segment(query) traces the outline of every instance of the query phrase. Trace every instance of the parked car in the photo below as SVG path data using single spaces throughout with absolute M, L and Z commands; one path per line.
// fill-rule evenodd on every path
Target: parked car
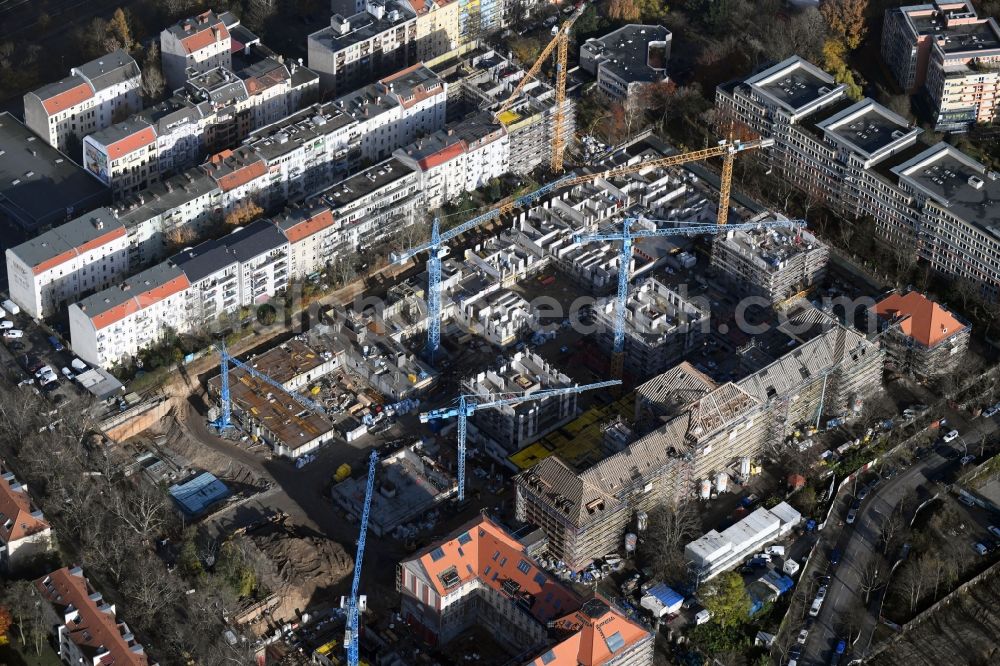
M 1000 530 L 997 526 L 991 525 L 986 529 L 995 537 L 1000 538 Z
M 23 337 L 23 331 L 16 329 L 9 329 L 3 331 L 3 337 L 7 339 L 15 339 Z
M 975 460 L 975 456 L 971 455 L 967 455 L 963 457 L 962 457 L 960 461 L 960 464 L 964 466 L 974 461 Z
M 701 609 L 695 616 L 695 624 L 700 625 L 708 622 L 711 618 L 711 613 L 706 609 Z
M 975 502 L 968 496 L 963 494 L 959 494 L 958 499 L 961 503 L 970 508 L 975 507 Z
M 987 407 L 986 407 L 982 413 L 982 416 L 986 418 L 990 418 L 996 415 L 1000 410 L 997 405 L 992 405 Z
M 13 329 L 15 325 L 12 321 L 4 319 L 4 320 L 0 321 L 0 329 L 5 330 Z
M 943 440 L 945 443 L 949 443 L 955 440 L 959 437 L 959 432 L 956 430 L 952 430 L 943 436 Z
M 804 644 L 807 639 L 809 634 L 809 630 L 804 628 L 799 633 L 797 637 L 797 644 Z
M 71 379 L 75 376 L 70 368 L 64 366 L 64 367 L 61 368 L 61 373 L 67 378 Z
M 63 351 L 65 348 L 59 340 L 54 336 L 49 336 L 48 340 L 54 351 L 59 352 Z
M 831 565 L 835 565 L 839 564 L 841 557 L 841 551 L 835 547 L 830 554 L 829 560 Z
M 858 509 L 852 506 L 847 515 L 846 522 L 848 524 L 853 524 L 857 518 Z
M 36 378 L 40 378 L 46 375 L 54 374 L 52 369 L 49 365 L 44 365 L 39 368 L 34 373 Z
M 769 555 L 774 556 L 785 557 L 785 550 L 784 546 L 778 545 L 772 545 L 765 548 L 765 553 Z
M 974 544 L 974 548 L 979 555 L 984 556 L 988 554 L 988 550 L 985 544 L 978 542 Z
M 857 500 L 864 500 L 870 492 L 870 489 L 868 485 L 864 485 L 858 490 L 857 495 Z

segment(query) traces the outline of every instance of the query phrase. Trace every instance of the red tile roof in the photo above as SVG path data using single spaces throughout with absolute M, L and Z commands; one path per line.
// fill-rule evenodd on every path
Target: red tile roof
M 334 220 L 332 213 L 329 209 L 323 209 L 310 217 L 284 230 L 284 234 L 290 243 L 296 243 L 326 228 L 333 226 Z
M 182 274 L 162 284 L 145 291 L 140 291 L 127 300 L 91 317 L 92 322 L 96 330 L 105 328 L 132 315 L 189 287 L 190 283 L 186 276 Z
M 81 83 L 76 86 L 42 101 L 43 107 L 49 115 L 53 115 L 79 104 L 93 96 L 93 91 L 89 84 L 85 83 Z
M 32 516 L 33 509 L 26 487 L 18 484 L 11 474 L 3 474 L 0 469 L 0 542 L 7 544 L 43 531 L 51 527 L 44 518 Z
M 46 260 L 32 267 L 32 271 L 34 275 L 38 275 L 89 251 L 97 248 L 114 240 L 125 236 L 127 232 L 124 226 L 111 229 L 106 233 L 83 244 L 77 247 Z
M 113 160 L 152 144 L 156 141 L 156 135 L 152 127 L 145 127 L 140 130 L 126 137 L 107 146 L 107 150 L 109 159 Z
M 933 347 L 965 328 L 965 324 L 961 322 L 949 311 L 920 293 L 912 291 L 903 296 L 894 293 L 876 304 L 875 309 L 877 315 L 885 318 L 908 317 L 899 324 L 900 331 L 927 348 Z
M 463 140 L 459 140 L 417 161 L 419 166 L 424 171 L 434 168 L 456 158 L 466 152 L 466 145 Z
M 651 633 L 623 616 L 600 597 L 596 597 L 585 603 L 581 609 L 554 622 L 555 630 L 568 633 L 567 638 L 531 662 L 530 666 L 599 666 L 619 657 L 641 642 L 651 639 Z
M 222 41 L 230 37 L 228 30 L 223 22 L 217 19 L 215 22 L 201 24 L 200 21 L 207 20 L 212 13 L 210 12 L 205 12 L 194 19 L 200 27 L 198 31 L 194 32 L 180 40 L 189 54 L 202 49 L 218 41 Z M 188 22 L 182 23 L 182 29 L 191 24 Z
M 262 159 L 256 159 L 258 160 L 237 168 L 229 173 L 216 178 L 219 187 L 224 191 L 229 191 L 237 188 L 265 175 L 267 172 L 267 167 Z
M 65 629 L 69 637 L 85 655 L 94 659 L 94 663 L 110 666 L 149 666 L 150 661 L 140 645 L 133 639 L 126 640 L 125 634 L 130 631 L 125 624 L 117 621 L 113 606 L 108 605 L 101 607 L 107 602 L 91 599 L 94 590 L 79 568 L 63 568 L 35 581 L 35 585 L 45 599 L 55 607 L 60 618 L 64 618 L 70 604 L 76 609 L 77 618 L 66 623 Z

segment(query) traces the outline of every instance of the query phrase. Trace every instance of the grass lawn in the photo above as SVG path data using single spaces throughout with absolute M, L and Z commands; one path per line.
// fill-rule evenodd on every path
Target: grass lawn
M 8 644 L 0 646 L 0 666 L 60 666 L 61 662 L 56 652 L 47 644 L 43 646 L 41 654 L 37 654 L 31 645 L 21 649 L 20 643 L 15 636 L 11 636 Z

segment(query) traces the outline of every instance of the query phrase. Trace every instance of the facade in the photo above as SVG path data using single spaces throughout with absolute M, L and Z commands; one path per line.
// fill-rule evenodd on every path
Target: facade
M 690 571 L 700 584 L 723 572 L 734 568 L 755 552 L 759 552 L 766 545 L 788 534 L 801 521 L 801 515 L 787 503 L 782 502 L 771 509 L 759 508 L 721 533 L 713 529 L 685 546 L 685 555 Z
M 27 486 L 17 481 L 12 472 L 0 469 L 0 538 L 0 570 L 6 573 L 15 572 L 36 556 L 46 553 L 52 546 L 52 531 L 41 510 L 34 506 L 29 494 Z
M 72 69 L 69 77 L 24 95 L 24 123 L 51 146 L 65 153 L 72 147 L 78 150 L 79 144 L 71 146 L 70 139 L 81 141 L 86 135 L 105 128 L 141 109 L 141 73 L 134 59 L 121 49 Z
M 627 375 L 636 378 L 644 378 L 663 372 L 687 353 L 699 347 L 707 325 L 709 314 L 653 278 L 648 278 L 635 284 L 629 293 L 626 302 L 624 347 L 624 368 Z M 594 304 L 595 322 L 598 326 L 597 342 L 609 355 L 613 349 L 617 299 L 609 296 Z
M 239 22 L 227 26 L 220 16 L 210 10 L 193 17 L 187 18 L 163 30 L 160 35 L 161 65 L 163 74 L 169 89 L 179 89 L 194 74 L 204 73 L 217 68 L 232 69 L 232 39 L 229 30 Z M 227 18 L 233 15 L 226 13 Z
M 83 166 L 100 181 L 110 189 L 114 200 L 118 201 L 147 187 L 159 177 L 159 161 L 157 153 L 157 138 L 153 126 L 143 121 L 135 120 L 120 123 L 85 137 L 83 143 Z
M 971 326 L 958 319 L 956 315 L 924 295 L 913 291 L 905 294 L 891 294 L 874 305 L 874 313 L 879 317 L 882 330 L 888 330 L 883 338 L 886 355 L 886 367 L 925 380 L 953 371 L 962 362 L 968 349 Z
M 776 304 L 819 283 L 825 274 L 829 253 L 828 247 L 810 233 L 802 229 L 773 227 L 741 231 L 729 231 L 714 238 L 711 263 L 740 293 L 763 297 Z
M 110 196 L 106 188 L 90 176 L 62 153 L 53 148 L 8 113 L 1 113 L 0 118 L 0 217 L 15 233 L 10 243 L 32 236 L 109 202 Z
M 155 666 L 142 645 L 137 642 L 129 627 L 117 614 L 115 606 L 104 600 L 100 592 L 95 590 L 79 566 L 57 570 L 33 582 L 43 598 L 49 603 L 60 657 L 64 664 L 89 664 L 111 663 L 124 666 Z
M 613 99 L 620 100 L 638 94 L 645 85 L 667 81 L 667 64 L 669 60 L 672 38 L 671 32 L 662 26 L 629 24 L 598 38 L 589 38 L 580 48 L 580 68 L 596 77 L 598 89 Z
M 924 90 L 934 112 L 935 130 L 940 131 L 964 131 L 975 123 L 991 123 L 996 115 L 1000 77 L 1000 27 L 993 18 L 979 18 L 972 3 L 966 0 L 955 1 L 937 0 L 931 3 L 891 8 L 886 11 L 882 40 L 882 57 L 898 84 L 909 94 Z
M 585 602 L 538 566 L 520 542 L 489 518 L 481 517 L 461 528 L 458 532 L 402 561 L 397 567 L 397 588 L 401 596 L 401 615 L 414 631 L 431 644 L 444 645 L 472 626 L 482 627 L 528 664 L 558 666 L 595 666 L 599 664 L 650 665 L 653 658 L 653 636 L 643 628 L 627 619 L 598 596 Z M 526 662 L 523 655 L 538 655 Z
M 308 67 L 319 74 L 321 87 L 335 95 L 343 95 L 376 78 L 404 68 L 415 62 L 417 38 L 416 15 L 408 2 L 401 0 L 365 0 L 364 8 L 353 16 L 332 15 L 330 26 L 307 36 Z
M 64 305 L 77 299 L 86 293 L 106 288 L 126 274 L 128 270 L 128 236 L 126 228 L 107 208 L 100 208 L 49 231 L 6 251 L 7 280 L 11 299 L 33 318 L 38 319 L 54 314 Z
M 848 218 L 871 218 L 879 238 L 905 255 L 927 263 L 931 268 L 948 277 L 966 279 L 978 287 L 987 298 L 996 299 L 1000 293 L 1000 244 L 997 240 L 998 218 L 993 201 L 1000 200 L 1000 189 L 991 170 L 945 142 L 927 146 L 917 141 L 919 130 L 870 99 L 851 103 L 831 77 L 795 56 L 742 82 L 724 84 L 717 89 L 716 102 L 720 128 L 744 127 L 757 134 L 775 139 L 775 145 L 764 154 L 780 177 Z
M 468 422 L 468 437 L 471 442 L 482 445 L 487 454 L 503 463 L 507 456 L 573 419 L 577 414 L 577 394 L 564 394 L 488 410 L 478 410 Z M 463 389 L 471 395 L 489 396 L 506 393 L 530 393 L 543 389 L 553 389 L 574 386 L 571 379 L 537 355 L 529 352 L 516 352 L 495 370 L 481 372 L 463 382 Z
M 416 15 L 416 57 L 418 61 L 425 61 L 446 53 L 459 46 L 462 41 L 461 27 L 462 5 L 461 0 L 409 0 L 408 3 Z

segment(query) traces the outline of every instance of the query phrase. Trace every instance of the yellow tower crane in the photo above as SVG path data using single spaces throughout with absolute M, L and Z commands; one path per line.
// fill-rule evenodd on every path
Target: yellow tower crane
M 553 126 L 552 149 L 550 168 L 554 174 L 562 173 L 565 142 L 563 135 L 565 120 L 564 110 L 568 51 L 570 29 L 586 8 L 587 4 L 582 4 L 554 33 L 552 40 L 548 43 L 534 63 L 506 100 L 500 104 L 494 115 L 495 120 L 502 122 L 499 117 L 512 106 L 530 80 L 536 77 L 548 57 L 556 50 L 555 106 L 553 113 Z

